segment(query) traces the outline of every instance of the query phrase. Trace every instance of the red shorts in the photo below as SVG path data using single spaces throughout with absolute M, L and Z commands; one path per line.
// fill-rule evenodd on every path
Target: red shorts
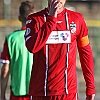
M 21 96 L 14 96 L 14 95 L 11 91 L 10 96 L 10 100 L 30 100 L 30 96 L 29 95 Z
M 73 94 L 70 94 L 66 95 L 68 94 L 62 95 L 50 96 L 32 96 L 32 100 L 78 100 L 78 96 L 77 93 L 71 93 Z

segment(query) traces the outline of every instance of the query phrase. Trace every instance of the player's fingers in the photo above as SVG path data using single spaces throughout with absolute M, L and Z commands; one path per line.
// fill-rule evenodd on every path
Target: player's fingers
M 59 7 L 60 2 L 58 1 L 53 1 L 50 3 L 50 7 L 53 9 L 57 9 L 55 8 Z

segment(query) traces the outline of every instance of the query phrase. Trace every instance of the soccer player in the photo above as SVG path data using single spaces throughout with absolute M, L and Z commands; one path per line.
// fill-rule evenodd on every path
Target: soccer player
M 95 94 L 94 73 L 94 66 L 92 52 L 89 41 L 88 36 L 88 30 L 85 22 L 83 17 L 80 13 L 72 11 L 69 10 L 64 7 L 66 0 L 48 0 L 48 7 L 34 14 L 29 15 L 27 19 L 27 23 L 26 27 L 27 27 L 25 35 L 26 46 L 29 51 L 34 54 L 33 60 L 33 64 L 31 77 L 30 86 L 29 92 L 33 99 L 31 100 L 78 100 L 77 82 L 76 69 L 76 49 L 78 48 L 79 53 L 80 57 L 80 60 L 83 73 L 86 84 L 86 100 L 94 100 Z
M 30 96 L 28 95 L 29 87 L 30 78 L 32 65 L 33 63 L 33 54 L 30 53 L 27 49 L 25 45 L 24 34 L 25 34 L 26 24 L 26 19 L 29 14 L 34 13 L 34 6 L 32 2 L 28 1 L 23 1 L 25 2 L 21 2 L 21 4 L 19 8 L 19 15 L 18 17 L 22 24 L 22 25 L 21 29 L 17 30 L 6 36 L 3 48 L 3 49 L 2 53 L 1 51 L 0 62 L 4 64 L 3 65 L 1 71 L 1 100 L 6 100 L 5 94 L 6 90 L 6 88 L 8 80 L 9 72 L 11 76 L 11 85 L 10 100 L 30 100 Z

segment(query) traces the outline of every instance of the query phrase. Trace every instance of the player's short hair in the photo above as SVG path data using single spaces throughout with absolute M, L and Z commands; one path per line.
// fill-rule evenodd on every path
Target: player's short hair
M 33 12 L 34 12 L 34 6 L 33 2 L 29 1 L 24 1 L 22 2 L 21 3 L 21 4 L 19 8 L 19 15 L 23 18 L 23 22 L 26 22 L 26 19 L 29 14 Z

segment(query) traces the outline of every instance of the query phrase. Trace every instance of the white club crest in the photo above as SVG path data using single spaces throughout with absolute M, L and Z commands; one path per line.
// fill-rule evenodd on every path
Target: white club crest
M 71 34 L 72 32 L 74 34 L 76 31 L 76 25 L 73 21 L 70 25 L 71 30 Z

